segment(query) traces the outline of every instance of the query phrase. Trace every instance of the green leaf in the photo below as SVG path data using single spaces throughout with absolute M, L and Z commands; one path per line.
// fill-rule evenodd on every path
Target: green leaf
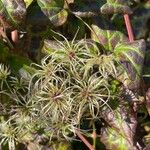
M 134 68 L 135 69 L 137 74 L 140 75 L 141 75 L 142 68 L 144 59 L 145 50 L 146 46 L 145 45 L 145 41 L 143 40 L 138 40 L 140 41 L 136 41 L 131 43 L 126 42 L 128 43 L 118 43 L 115 48 L 114 50 L 114 54 L 117 60 L 118 60 L 123 63 L 125 62 L 129 62 Z
M 0 42 L 0 62 L 6 62 L 8 57 L 10 56 L 9 48 L 1 41 Z
M 25 65 L 29 65 L 33 62 L 27 58 L 22 57 L 17 55 L 13 55 L 11 56 L 10 56 L 7 62 L 12 69 L 14 69 L 15 72 L 17 72 Z
M 99 26 L 93 24 L 92 27 L 93 31 L 91 36 L 94 41 L 99 42 L 103 47 L 105 52 L 106 51 L 111 52 L 114 56 L 114 62 L 115 60 L 118 64 L 118 66 L 116 66 L 116 68 L 119 72 L 118 76 L 117 74 L 117 79 L 123 83 L 125 85 L 131 89 L 139 87 L 140 80 L 143 64 L 145 52 L 145 44 L 144 40 L 141 40 L 130 43 L 127 38 L 124 34 L 118 31 L 101 29 Z
M 124 150 L 129 150 L 128 144 L 125 137 L 117 133 L 119 132 L 117 131 L 112 128 L 107 128 L 107 130 L 105 132 L 106 132 L 105 134 L 109 134 L 104 136 L 109 136 L 108 137 L 108 140 L 107 137 L 105 137 L 105 140 L 103 136 L 101 137 L 102 143 L 104 140 L 105 146 L 106 144 L 107 149 Z M 103 135 L 104 133 L 104 131 L 103 130 Z M 105 143 L 106 142 L 108 143 Z
M 106 121 L 108 125 L 102 128 L 101 137 L 101 141 L 105 144 L 106 148 L 106 149 L 117 150 L 133 150 L 135 149 L 134 142 L 134 136 L 137 124 L 135 116 L 132 112 L 132 108 L 121 106 L 116 108 L 116 110 L 112 111 L 107 108 L 108 109 L 103 110 L 102 114 L 102 118 Z
M 94 41 L 98 42 L 103 46 L 106 51 L 110 51 L 113 52 L 115 47 L 118 43 L 128 41 L 127 37 L 122 33 L 118 31 L 108 30 L 102 29 L 96 25 L 94 24 L 93 23 L 92 28 L 94 32 L 91 33 L 91 37 Z
M 16 29 L 20 28 L 25 19 L 26 13 L 26 7 L 24 1 L 25 0 L 0 0 L 0 15 L 3 22 L 5 26 L 5 28 L 18 28 Z
M 31 79 L 31 75 L 32 76 L 38 71 L 36 69 L 32 67 L 25 64 L 23 64 L 23 66 L 20 70 L 19 68 L 19 73 L 21 76 L 23 78 L 27 80 L 30 80 Z
M 118 80 L 122 82 L 124 85 L 130 89 L 134 90 L 138 90 L 140 85 L 140 80 L 143 67 L 144 58 L 145 52 L 145 48 L 146 48 L 144 40 L 138 40 L 140 41 L 135 41 L 131 43 L 120 43 L 117 45 L 116 46 L 114 50 L 114 56 L 117 62 L 118 61 L 120 63 L 123 68 L 119 70 L 122 70 L 122 74 L 121 72 L 119 76 L 118 75 Z
M 74 14 L 77 16 L 82 17 L 88 17 L 97 16 L 100 12 L 100 7 L 105 3 L 104 0 L 99 0 L 101 1 L 97 0 L 89 0 L 91 1 L 87 0 L 75 0 L 73 4 L 72 2 L 69 6 L 69 8 L 72 12 Z
M 26 7 L 27 9 L 34 0 L 24 0 L 24 1 L 26 5 Z
M 70 142 L 63 141 L 57 142 L 58 141 L 54 142 L 52 146 L 54 150 L 72 150 L 72 147 Z
M 44 44 L 42 50 L 42 52 L 49 55 L 54 54 L 52 55 L 59 55 L 59 53 L 61 57 L 63 57 L 60 51 L 62 51 L 62 49 L 59 45 L 58 42 L 50 40 L 44 40 Z M 55 53 L 56 51 L 56 54 Z
M 107 0 L 107 3 L 102 6 L 101 9 L 101 13 L 106 14 L 120 13 L 127 14 L 131 14 L 132 12 L 132 11 L 128 5 L 127 4 L 127 0 Z
M 41 8 L 41 9 L 43 12 L 49 19 L 54 26 L 60 26 L 65 23 L 67 19 L 68 13 L 63 7 L 64 7 L 64 0 L 53 0 L 49 1 L 43 0 L 37 0 L 38 3 Z

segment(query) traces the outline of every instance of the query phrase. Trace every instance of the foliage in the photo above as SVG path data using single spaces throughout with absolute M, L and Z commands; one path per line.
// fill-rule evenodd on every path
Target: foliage
M 122 13 L 125 14 L 131 14 L 132 12 L 132 11 L 128 5 L 127 6 L 127 1 L 125 0 L 107 0 L 107 3 L 102 6 L 101 8 L 101 12 L 105 14 Z

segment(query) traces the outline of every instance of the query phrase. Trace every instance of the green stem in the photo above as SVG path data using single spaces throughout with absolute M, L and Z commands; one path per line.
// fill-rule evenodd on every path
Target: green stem
M 92 136 L 93 140 L 93 146 L 95 150 L 96 148 L 96 136 L 97 138 L 96 132 L 95 123 L 93 123 L 93 132 Z

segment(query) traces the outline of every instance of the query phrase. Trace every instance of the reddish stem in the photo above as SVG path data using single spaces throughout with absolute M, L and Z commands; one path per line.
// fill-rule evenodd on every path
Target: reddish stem
M 85 138 L 80 132 L 77 128 L 75 131 L 75 132 L 78 136 L 84 143 L 90 150 L 94 150 L 94 148 Z
M 11 32 L 11 37 L 13 42 L 16 43 L 17 43 L 19 38 L 18 37 L 18 32 L 19 31 L 15 30 Z
M 124 18 L 127 30 L 130 43 L 131 42 L 135 41 L 134 40 L 134 37 L 132 27 L 130 21 L 129 15 L 128 14 L 124 14 Z

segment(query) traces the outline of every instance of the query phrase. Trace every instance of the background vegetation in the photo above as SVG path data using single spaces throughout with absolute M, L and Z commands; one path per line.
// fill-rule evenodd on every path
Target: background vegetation
M 149 57 L 150 41 L 150 0 L 38 0 L 0 0 L 0 101 L 0 149 L 5 150 L 84 150 L 88 149 L 93 150 L 105 149 L 118 150 L 150 150 L 150 124 L 149 120 L 150 110 L 150 99 L 149 82 L 150 71 L 149 67 L 150 61 Z

